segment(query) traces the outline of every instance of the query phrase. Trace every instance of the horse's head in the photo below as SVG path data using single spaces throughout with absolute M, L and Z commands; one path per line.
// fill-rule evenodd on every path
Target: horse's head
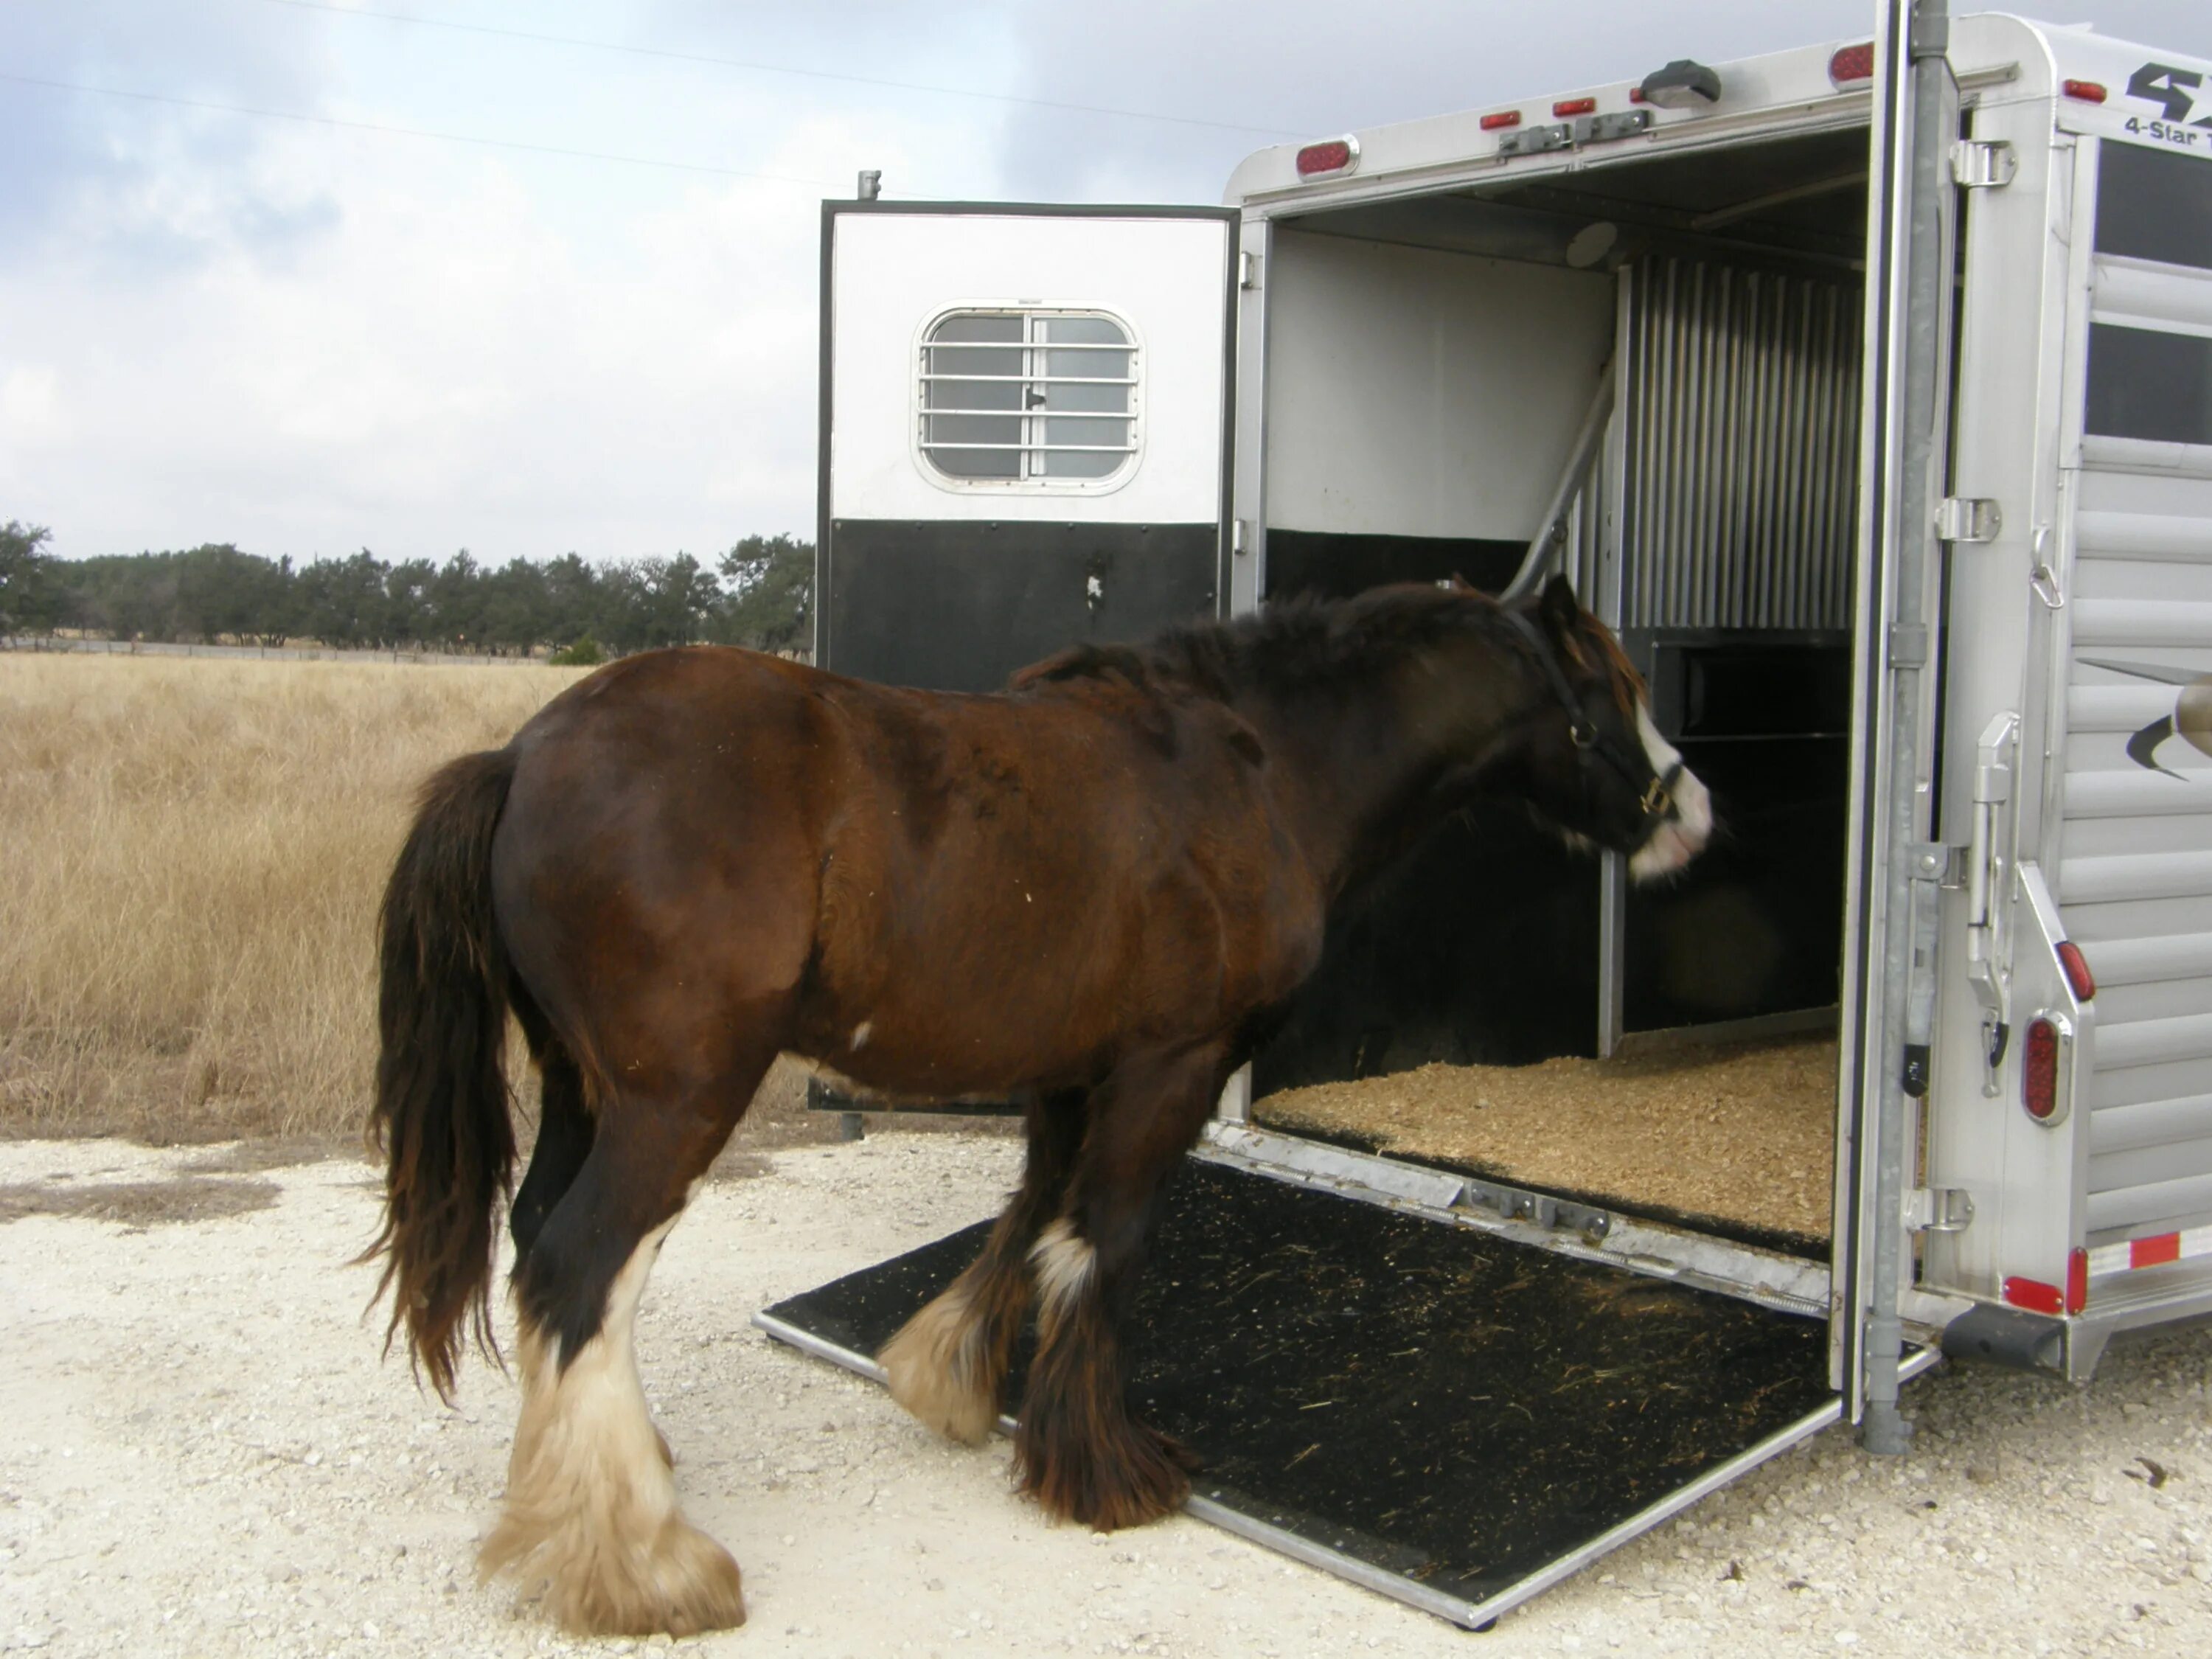
M 1646 688 L 1608 628 L 1581 608 L 1565 576 L 1554 575 L 1532 605 L 1510 606 L 1504 613 L 1526 647 L 1535 689 L 1525 755 L 1527 798 L 1537 814 L 1573 840 L 1628 854 L 1632 878 L 1642 882 L 1680 871 L 1704 848 L 1714 823 L 1708 791 L 1659 732 L 1650 712 Z

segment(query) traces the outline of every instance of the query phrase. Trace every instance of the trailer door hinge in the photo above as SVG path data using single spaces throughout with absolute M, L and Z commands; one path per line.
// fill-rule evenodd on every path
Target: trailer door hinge
M 1928 659 L 1929 630 L 1925 624 L 1913 623 L 1892 624 L 1888 636 L 1888 662 L 1893 666 L 1911 668 L 1924 666 Z
M 1936 536 L 1942 541 L 1954 543 L 1984 543 L 1995 540 L 2002 527 L 2002 514 L 1997 501 L 1989 498 L 1947 497 L 1942 501 L 1936 514 Z
M 1239 288 L 1246 290 L 1257 289 L 1261 285 L 1261 255 L 1255 251 L 1244 250 L 1240 252 Z
M 1529 155 L 1541 154 L 1571 148 L 1576 140 L 1573 124 L 1563 122 L 1527 127 L 1503 133 L 1498 140 L 1497 153 L 1501 159 Z
M 1246 556 L 1249 550 L 1247 534 L 1248 520 L 1242 518 L 1234 518 L 1231 522 L 1231 544 L 1232 556 Z
M 2018 170 L 2018 159 L 2009 141 L 1962 140 L 1954 144 L 1951 152 L 1952 172 L 1956 184 L 1964 188 L 2001 188 L 2011 183 Z
M 1908 1231 L 1954 1233 L 1966 1229 L 1974 1218 L 1974 1206 L 1966 1189 L 1954 1188 L 1917 1188 L 1905 1194 L 1904 1222 Z
M 1572 138 L 1577 144 L 1618 140 L 1645 131 L 1651 126 L 1653 117 L 1650 108 L 1638 109 L 1579 117 L 1572 122 Z

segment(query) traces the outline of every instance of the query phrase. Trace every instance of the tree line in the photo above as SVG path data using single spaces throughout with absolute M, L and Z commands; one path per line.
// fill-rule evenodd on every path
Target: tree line
M 228 543 L 184 550 L 63 561 L 46 551 L 50 532 L 12 520 L 0 526 L 0 635 L 49 635 L 64 630 L 155 642 L 231 641 L 263 646 L 310 640 L 331 647 L 431 649 L 501 656 L 550 648 L 580 659 L 669 645 L 712 641 L 775 651 L 805 647 L 811 640 L 814 546 L 787 535 L 744 537 L 708 566 L 686 553 L 592 564 L 574 553 L 541 562 L 516 557 L 499 566 L 479 563 L 465 549 L 441 563 L 426 558 L 387 562 L 366 549 L 350 556 L 301 562 L 249 554 Z

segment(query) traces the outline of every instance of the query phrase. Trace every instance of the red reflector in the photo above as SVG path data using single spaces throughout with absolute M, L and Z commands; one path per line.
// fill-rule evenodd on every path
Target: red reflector
M 2180 1236 L 2177 1231 L 2132 1241 L 2130 1249 L 2130 1268 L 2137 1269 L 2179 1261 Z
M 2039 1017 L 2031 1021 L 2027 1030 L 2022 1058 L 2022 1104 L 2029 1115 L 2039 1121 L 2051 1121 L 2056 1109 L 2059 1038 L 2057 1025 L 2046 1017 Z
M 1481 116 L 1480 122 L 1480 130 L 1486 131 L 1514 127 L 1521 125 L 1522 113 L 1516 110 L 1493 112 Z
M 2065 1310 L 2069 1314 L 2080 1313 L 2086 1304 L 2088 1276 L 2087 1250 L 2077 1247 L 2069 1254 L 2065 1292 Z
M 2006 1279 L 2002 1285 L 2004 1301 L 2030 1311 L 2055 1316 L 2062 1311 L 2062 1296 L 2058 1287 L 2032 1279 L 2014 1277 Z
M 2107 99 L 2107 89 L 2103 84 L 2082 80 L 2068 79 L 2063 82 L 2062 88 L 2064 95 L 2074 100 L 2102 105 Z
M 1869 42 L 1840 49 L 1832 55 L 1827 69 L 1832 83 L 1839 86 L 1870 80 L 1875 73 L 1875 43 Z
M 1339 139 L 1305 146 L 1297 152 L 1296 161 L 1297 170 L 1302 178 L 1346 170 L 1352 164 L 1356 154 L 1351 139 Z
M 1559 100 L 1553 105 L 1553 113 L 1558 117 L 1568 117 L 1592 113 L 1597 109 L 1597 100 L 1593 96 Z
M 1648 101 L 1640 85 L 1631 88 L 1629 94 L 1629 100 L 1632 105 L 1640 105 Z
M 2071 941 L 2061 941 L 2055 949 L 2069 986 L 2078 1001 L 2087 1002 L 2094 999 L 2096 990 L 2094 976 L 2080 948 Z

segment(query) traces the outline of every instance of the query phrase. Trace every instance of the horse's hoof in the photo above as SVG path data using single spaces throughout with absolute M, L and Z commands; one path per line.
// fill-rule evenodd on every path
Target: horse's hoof
M 641 1551 L 594 1534 L 586 1518 L 578 1516 L 550 1528 L 534 1528 L 511 1510 L 484 1544 L 478 1557 L 480 1578 L 511 1572 L 526 1594 L 543 1585 L 544 1610 L 568 1632 L 591 1636 L 684 1636 L 740 1626 L 746 1620 L 738 1564 L 720 1544 L 672 1511 L 663 1517 L 648 1547 Z
M 892 1398 L 922 1424 L 952 1441 L 978 1445 L 987 1439 L 998 1419 L 996 1389 L 984 1373 L 983 1327 L 972 1304 L 957 1285 L 923 1308 L 884 1346 L 878 1355 Z
M 1098 1443 L 1053 1448 L 1018 1443 L 1018 1487 L 1053 1515 L 1103 1533 L 1142 1525 L 1182 1509 L 1190 1492 L 1189 1472 L 1198 1466 L 1197 1457 L 1172 1439 L 1141 1424 L 1124 1421 L 1118 1431 L 1103 1436 Z

